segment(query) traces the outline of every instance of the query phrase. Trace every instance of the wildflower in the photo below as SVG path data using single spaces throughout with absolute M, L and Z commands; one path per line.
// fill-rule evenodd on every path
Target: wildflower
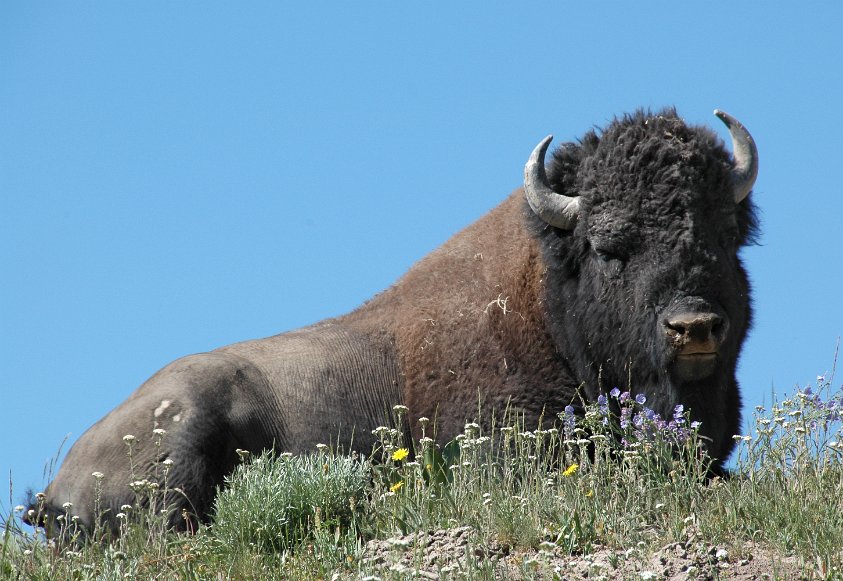
M 18 505 L 14 507 L 14 512 L 19 513 L 17 512 L 21 512 L 25 510 L 25 507 L 22 505 Z
M 62 504 L 62 508 L 66 511 L 71 510 L 69 509 L 73 506 L 71 502 L 66 502 Z
M 409 454 L 408 448 L 400 448 L 393 452 L 391 457 L 393 461 L 401 461 L 405 459 Z
M 397 405 L 393 406 L 393 411 L 397 413 L 398 414 L 402 414 L 407 413 L 409 408 L 407 406 L 401 405 Z
M 131 511 L 133 507 L 131 505 L 127 504 L 123 504 L 122 506 L 121 504 L 120 511 L 123 512 L 127 512 Z
M 698 421 L 692 421 L 690 425 L 691 428 L 695 430 L 699 428 L 700 427 L 702 422 Z
M 568 405 L 564 408 L 564 411 L 565 415 L 569 416 L 573 416 L 575 411 L 573 407 L 574 406 Z
M 317 443 L 316 445 L 317 451 L 318 449 L 321 453 L 322 452 L 326 451 L 328 447 L 326 444 L 322 443 Z
M 584 492 L 584 496 L 588 498 L 590 498 L 594 495 L 594 491 L 592 489 L 588 489 L 588 490 Z
M 399 490 L 401 489 L 404 484 L 404 482 L 403 481 L 399 481 L 394 484 L 390 486 L 390 492 L 395 493 Z
M 620 392 L 619 388 L 615 387 L 609 392 L 610 396 L 616 399 L 620 396 Z
M 100 472 L 96 471 L 92 473 L 91 476 L 97 480 L 101 480 L 104 478 L 104 474 Z
M 165 436 L 167 432 L 164 429 L 160 428 L 156 428 L 151 432 L 156 436 L 161 437 Z
M 46 494 L 43 492 L 38 492 L 36 495 L 36 499 L 40 502 L 44 501 L 46 498 Z
M 642 404 L 646 403 L 647 399 L 645 395 L 640 393 L 635 396 L 635 401 L 640 405 L 644 405 Z
M 576 473 L 579 467 L 578 463 L 573 463 L 569 466 L 562 472 L 562 476 L 567 477 L 569 477 Z
M 128 434 L 123 436 L 123 441 L 128 444 L 134 443 L 136 441 L 136 437 L 130 434 Z

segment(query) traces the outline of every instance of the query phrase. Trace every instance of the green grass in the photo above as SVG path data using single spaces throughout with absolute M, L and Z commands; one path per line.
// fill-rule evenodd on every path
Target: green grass
M 782 555 L 795 555 L 819 577 L 839 578 L 843 569 L 843 446 L 841 392 L 831 393 L 831 381 L 819 377 L 816 385 L 800 389 L 766 409 L 756 408 L 753 433 L 738 436 L 737 460 L 730 478 L 706 479 L 710 461 L 682 409 L 669 419 L 655 417 L 636 398 L 617 393 L 587 407 L 584 418 L 565 413 L 547 420 L 544 427 L 526 429 L 515 417 L 483 433 L 477 424 L 469 424 L 455 442 L 440 450 L 428 437 L 412 443 L 402 441 L 400 432 L 387 426 L 376 431 L 381 441 L 368 460 L 335 455 L 325 448 L 303 457 L 265 453 L 238 466 L 217 498 L 213 523 L 191 536 L 166 531 L 164 514 L 140 507 L 163 506 L 147 499 L 126 512 L 123 535 L 117 540 L 51 546 L 16 519 L 20 511 L 11 510 L 3 536 L 0 577 L 16 579 L 278 579 L 405 578 L 362 559 L 366 541 L 407 533 L 470 525 L 477 533 L 476 544 L 498 543 L 529 556 L 549 547 L 581 556 L 599 547 L 634 548 L 642 553 L 694 537 L 739 551 L 749 542 L 769 547 Z M 494 578 L 493 566 L 479 557 L 470 561 L 462 576 L 477 579 Z M 399 422 L 406 410 L 400 407 L 395 411 Z M 144 494 L 164 494 L 153 488 Z

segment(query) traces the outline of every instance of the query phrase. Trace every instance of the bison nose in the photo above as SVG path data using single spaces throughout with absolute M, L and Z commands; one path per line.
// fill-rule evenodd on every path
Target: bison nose
M 695 354 L 714 353 L 724 338 L 727 330 L 728 324 L 724 318 L 714 313 L 682 313 L 671 317 L 664 321 L 665 331 L 668 338 L 679 351 L 685 354 Z

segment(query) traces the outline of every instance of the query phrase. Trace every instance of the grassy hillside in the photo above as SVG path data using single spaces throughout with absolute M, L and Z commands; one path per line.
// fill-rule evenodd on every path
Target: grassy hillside
M 325 446 L 304 457 L 268 454 L 244 459 L 217 498 L 214 522 L 189 536 L 166 531 L 167 466 L 162 466 L 157 481 L 135 481 L 136 502 L 119 514 L 122 535 L 112 540 L 104 530 L 94 531 L 93 540 L 83 541 L 72 519 L 61 520 L 59 540 L 49 543 L 18 520 L 23 507 L 11 508 L 3 537 L 0 576 L 13 579 L 480 579 L 842 578 L 843 572 L 843 435 L 841 431 L 841 392 L 833 392 L 830 379 L 818 377 L 816 385 L 800 388 L 768 409 L 755 408 L 753 433 L 738 436 L 737 460 L 730 477 L 708 477 L 710 463 L 688 411 L 678 406 L 672 418 L 660 418 L 647 408 L 645 397 L 614 390 L 577 417 L 568 409 L 536 429 L 525 429 L 514 414 L 483 432 L 478 424 L 467 424 L 458 439 L 441 449 L 428 437 L 433 423 L 422 419 L 426 435 L 416 442 L 404 442 L 400 432 L 387 426 L 376 430 L 381 442 L 369 460 L 335 454 Z M 398 422 L 407 410 L 398 405 L 395 411 Z M 91 475 L 94 490 L 100 480 Z

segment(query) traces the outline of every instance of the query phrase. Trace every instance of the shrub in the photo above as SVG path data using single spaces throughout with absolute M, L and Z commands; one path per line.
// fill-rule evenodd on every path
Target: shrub
M 326 453 L 302 456 L 280 455 L 267 452 L 241 465 L 225 480 L 227 485 L 216 497 L 211 534 L 232 550 L 277 551 L 293 548 L 302 541 L 311 537 L 316 529 L 346 528 L 353 525 L 369 480 L 370 470 L 367 462 L 358 458 L 333 456 Z

